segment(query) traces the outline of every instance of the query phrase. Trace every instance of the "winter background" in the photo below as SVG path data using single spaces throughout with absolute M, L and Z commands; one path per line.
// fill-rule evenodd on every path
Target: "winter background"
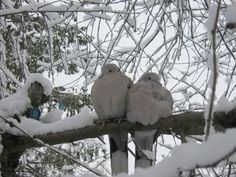
M 19 126 L 32 136 L 59 132 L 94 125 L 93 120 L 97 119 L 96 114 L 92 108 L 89 93 L 94 80 L 99 77 L 100 69 L 103 64 L 112 62 L 118 65 L 135 83 L 143 73 L 150 71 L 160 74 L 162 84 L 170 90 L 174 99 L 173 115 L 189 111 L 204 111 L 206 120 L 215 111 L 228 111 L 235 107 L 235 67 L 235 42 L 236 4 L 232 1 L 193 1 L 137 0 L 122 0 L 118 1 L 108 0 L 57 1 L 13 0 L 2 0 L 0 6 L 0 57 L 0 95 L 2 99 L 0 106 L 1 115 L 8 116 L 13 112 L 21 112 L 23 103 L 28 104 L 27 98 L 24 94 L 25 83 L 32 73 L 41 73 L 51 81 L 54 89 L 46 87 L 47 92 L 52 92 L 51 101 L 41 107 L 42 113 L 41 121 L 37 121 L 23 117 Z M 235 129 L 231 129 L 223 133 L 210 132 L 210 136 L 206 142 L 204 136 L 197 136 L 185 137 L 190 142 L 180 145 L 182 140 L 176 135 L 161 135 L 154 146 L 157 154 L 152 157 L 156 159 L 156 165 L 147 169 L 137 169 L 134 173 L 134 156 L 130 153 L 130 176 L 164 176 L 168 177 L 181 175 L 188 176 L 188 171 L 195 170 L 195 176 L 235 176 L 235 159 L 232 155 L 236 148 L 235 135 Z M 77 163 L 49 150 L 49 146 L 40 148 L 29 148 L 21 157 L 17 172 L 20 176 L 80 176 L 89 177 L 94 176 L 90 170 L 86 170 Z M 99 169 L 102 174 L 110 175 L 109 156 L 106 136 L 93 139 L 89 139 L 55 146 L 61 153 L 65 152 L 91 168 Z M 1 133 L 8 132 L 18 135 L 22 135 L 21 131 L 6 124 L 1 121 L 0 126 Z M 47 84 L 47 81 L 36 75 L 35 79 Z M 130 138 L 129 148 L 134 151 L 134 146 Z M 127 176 L 125 173 L 117 176 Z M 185 173 L 179 174 L 180 169 Z M 211 166 L 217 163 L 216 167 Z

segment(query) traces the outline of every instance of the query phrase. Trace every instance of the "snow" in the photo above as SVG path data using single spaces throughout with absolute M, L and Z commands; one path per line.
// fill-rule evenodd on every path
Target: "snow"
M 236 101 L 230 102 L 230 101 L 226 99 L 224 95 L 222 95 L 220 99 L 218 101 L 214 108 L 214 111 L 217 112 L 226 112 L 226 113 L 230 111 L 235 108 L 236 108 Z
M 111 18 L 111 17 L 103 13 L 103 14 L 100 12 L 114 12 L 110 6 L 103 6 L 105 7 L 96 6 L 93 8 L 83 8 L 80 3 L 77 3 L 72 6 L 70 5 L 72 4 L 64 5 L 66 4 L 57 5 L 49 4 L 45 2 L 46 3 L 38 2 L 32 2 L 27 5 L 21 7 L 17 9 L 12 6 L 11 5 L 9 9 L 0 10 L 0 15 L 14 14 L 18 13 L 34 11 L 43 12 L 72 12 L 76 11 L 80 12 L 87 13 L 93 16 L 105 19 L 106 20 L 110 20 Z M 58 18 L 57 16 L 53 15 L 49 15 L 49 13 L 46 14 L 51 17 L 50 20 Z
M 156 36 L 159 31 L 159 26 L 157 26 L 157 27 L 150 36 L 149 36 L 141 42 L 140 47 L 142 49 L 144 49 L 146 47 L 148 47 L 146 46 L 150 44 L 150 43 Z
M 99 6 L 95 6 L 91 9 L 99 11 L 108 11 L 112 12 L 113 10 L 111 6 L 102 6 L 104 7 Z
M 107 20 L 111 20 L 111 17 L 108 15 L 102 14 L 95 12 L 90 12 L 92 13 L 88 13 L 85 17 L 84 15 L 84 20 L 86 20 L 90 19 L 91 15 L 93 17 L 95 17 L 101 18 Z
M 148 150 L 142 150 L 142 151 L 148 159 L 155 160 L 155 152 Z
M 89 65 L 85 62 L 83 57 L 87 56 L 84 54 L 86 53 L 81 52 L 79 53 L 77 53 L 67 54 L 66 57 L 67 62 L 71 62 L 75 64 L 80 68 L 85 69 L 89 72 L 94 73 L 94 68 L 95 68 L 91 62 Z M 50 69 L 51 67 L 55 67 L 59 65 L 64 63 L 65 61 L 61 60 L 63 59 L 58 59 L 58 60 L 53 63 L 54 64 L 48 63 L 46 63 L 41 61 L 37 61 L 37 65 L 41 66 L 37 69 L 37 71 L 41 71 L 45 69 Z M 49 56 L 44 56 L 47 57 Z
M 152 177 L 158 174 L 158 177 L 174 177 L 179 175 L 179 170 L 190 170 L 196 167 L 202 167 L 206 166 L 211 165 L 218 162 L 226 157 L 232 153 L 236 148 L 236 142 L 231 140 L 235 138 L 236 133 L 236 129 L 228 129 L 225 134 L 223 133 L 216 134 L 209 137 L 208 141 L 201 144 L 193 143 L 186 143 L 175 147 L 169 157 L 167 157 L 155 166 L 145 169 L 137 169 L 133 175 L 129 175 L 129 177 Z M 128 177 L 128 175 L 121 174 L 116 177 Z
M 10 117 L 14 115 L 15 114 L 19 115 L 20 114 L 24 112 L 29 107 L 31 107 L 31 102 L 26 91 L 24 90 L 20 90 L 15 93 L 15 94 L 8 96 L 10 97 L 5 98 L 0 101 L 0 115 L 6 117 Z
M 40 118 L 40 121 L 43 123 L 50 123 L 58 121 L 60 121 L 62 118 L 63 111 L 61 110 L 56 109 L 52 109 L 51 111 L 46 114 L 43 118 Z
M 43 86 L 44 90 L 44 94 L 47 96 L 51 94 L 53 89 L 53 87 L 50 81 L 44 77 L 43 76 L 42 74 L 36 73 L 32 73 L 28 79 L 27 80 L 23 87 L 23 88 L 26 92 L 30 87 L 32 83 L 37 82 L 38 82 Z
M 64 165 L 62 168 L 63 171 L 67 171 L 75 169 L 74 168 L 74 166 L 72 165 Z
M 236 3 L 233 4 L 227 7 L 225 15 L 227 23 L 236 23 L 236 15 L 235 11 L 236 7 Z
M 49 112 L 43 119 L 42 117 L 42 122 L 24 117 L 21 117 L 21 122 L 20 124 L 14 119 L 11 120 L 32 135 L 39 135 L 75 129 L 91 125 L 93 125 L 93 121 L 97 118 L 95 111 L 92 111 L 87 107 L 82 108 L 80 113 L 72 117 L 67 117 L 60 121 L 63 111 L 54 109 Z M 40 74 L 31 74 L 29 78 L 26 82 L 22 89 L 18 90 L 15 94 L 9 96 L 9 97 L 5 98 L 0 101 L 0 115 L 5 117 L 11 119 L 10 117 L 14 116 L 15 114 L 20 115 L 25 112 L 27 108 L 31 107 L 31 102 L 28 96 L 27 91 L 33 82 L 37 82 L 41 83 L 44 88 L 44 94 L 49 95 L 52 91 L 52 85 L 50 81 L 45 78 Z M 0 121 L 0 130 L 15 134 L 23 134 L 15 128 L 11 128 L 8 124 L 2 123 Z
M 15 115 L 15 114 L 20 115 L 26 111 L 27 109 L 27 108 L 31 107 L 31 101 L 28 95 L 27 91 L 33 82 L 37 81 L 37 82 L 41 83 L 44 88 L 44 93 L 45 95 L 49 95 L 52 91 L 52 87 L 53 89 L 51 82 L 45 78 L 40 74 L 31 74 L 27 81 L 26 82 L 23 86 L 23 89 L 19 89 L 16 93 L 5 98 L 0 101 L 0 115 L 7 118 L 7 117 L 11 117 Z
M 90 19 L 91 16 L 97 17 L 101 18 L 105 20 L 111 20 L 111 17 L 110 16 L 105 14 L 106 13 L 98 13 L 101 12 L 110 12 L 114 11 L 112 9 L 112 7 L 108 6 L 97 6 L 97 5 L 92 8 L 93 9 L 88 10 L 88 9 L 85 11 L 87 15 L 86 15 L 82 18 L 85 20 Z M 83 9 L 85 10 L 84 7 Z
M 9 8 L 13 8 L 14 3 L 12 1 L 8 0 L 4 0 L 1 2 Z
M 67 117 L 62 120 L 57 121 L 52 123 L 48 123 L 46 124 L 36 120 L 23 117 L 21 118 L 21 122 L 20 124 L 13 120 L 14 122 L 26 131 L 33 136 L 36 135 L 42 135 L 50 133 L 56 133 L 74 129 L 76 129 L 94 125 L 94 120 L 97 119 L 97 115 L 96 115 L 95 111 L 91 111 L 88 107 L 83 107 L 80 113 L 72 117 Z M 0 129 L 7 132 L 17 135 L 21 135 L 22 133 L 18 130 L 16 128 L 12 128 L 7 125 L 1 125 L 0 123 Z M 54 117 L 53 113 L 50 115 Z M 56 114 L 58 114 L 57 111 Z

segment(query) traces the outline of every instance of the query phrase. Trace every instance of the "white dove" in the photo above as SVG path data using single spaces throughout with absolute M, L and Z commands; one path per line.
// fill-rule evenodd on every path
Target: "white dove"
M 117 119 L 117 118 L 122 119 L 126 117 L 127 99 L 128 89 L 131 87 L 132 83 L 131 79 L 121 72 L 119 68 L 114 64 L 107 64 L 102 68 L 101 72 L 102 72 L 101 76 L 97 79 L 92 87 L 91 94 L 92 103 L 97 114 L 99 118 L 104 120 Z M 111 161 L 112 174 L 115 175 L 122 172 L 128 173 L 128 163 L 127 150 L 127 146 L 128 132 L 118 132 L 116 133 L 109 134 Z
M 127 117 L 128 121 L 133 122 L 137 122 L 141 123 L 145 125 L 152 124 L 156 123 L 160 118 L 168 117 L 172 114 L 173 100 L 171 94 L 160 82 L 160 77 L 155 73 L 152 72 L 143 74 L 139 81 L 135 84 L 129 90 L 128 94 L 127 111 Z M 154 142 L 155 130 L 150 131 L 138 131 L 134 133 L 135 140 L 136 146 L 136 167 L 140 167 L 144 168 L 152 165 L 152 160 L 145 155 L 145 151 L 152 151 L 152 147 Z

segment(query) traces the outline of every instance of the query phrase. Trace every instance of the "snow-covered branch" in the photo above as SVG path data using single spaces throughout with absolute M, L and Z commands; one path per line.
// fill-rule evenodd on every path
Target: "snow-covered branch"
M 205 125 L 204 112 L 187 112 L 181 114 L 173 115 L 167 118 L 159 120 L 156 124 L 149 126 L 145 126 L 141 124 L 123 121 L 118 124 L 117 122 L 109 122 L 102 124 L 101 123 L 93 124 L 94 119 L 91 119 L 91 115 L 85 118 L 90 119 L 86 122 L 88 123 L 80 124 L 84 122 L 82 114 L 81 116 L 82 120 L 78 117 L 74 117 L 48 124 L 42 124 L 37 121 L 29 119 L 22 119 L 22 123 L 17 125 L 33 136 L 34 139 L 37 139 L 51 145 L 62 143 L 66 143 L 89 138 L 93 138 L 113 132 L 118 131 L 124 131 L 131 132 L 139 130 L 145 130 L 156 129 L 158 130 L 157 134 L 172 134 L 174 133 L 178 135 L 204 135 L 204 129 Z M 2 134 L 2 143 L 4 147 L 4 150 L 2 154 L 3 159 L 0 158 L 4 168 L 7 160 L 14 161 L 18 159 L 25 149 L 32 147 L 39 147 L 44 145 L 32 140 L 32 137 L 26 136 L 13 128 L 6 128 L 6 133 Z M 227 113 L 223 112 L 215 112 L 214 117 L 214 125 L 216 130 L 222 131 L 226 128 L 236 127 L 236 108 Z M 169 172 L 174 173 L 179 170 L 190 170 L 196 167 L 206 167 L 214 165 L 232 153 L 236 149 L 232 148 L 230 149 L 226 149 L 223 154 L 221 153 L 215 158 L 213 160 L 206 163 L 202 162 L 198 157 L 190 166 L 186 166 L 187 163 L 183 162 L 181 166 L 179 164 L 175 164 L 175 168 Z M 192 154 L 194 157 L 205 152 L 199 151 L 198 153 L 198 145 L 191 145 L 186 145 L 187 149 L 194 147 L 196 153 Z M 174 156 L 166 159 L 160 164 L 169 164 L 172 158 L 177 158 Z M 162 165 L 152 168 L 157 169 L 162 168 Z M 211 143 L 210 137 L 207 143 Z M 181 153 L 186 152 L 181 150 L 183 148 L 180 148 Z M 13 166 L 10 170 L 17 168 Z M 66 126 L 70 124 L 74 126 Z M 162 172 L 168 171 L 167 169 Z M 225 136 L 224 134 L 219 136 Z M 180 159 L 178 158 L 176 162 Z M 64 128 L 61 126 L 64 125 Z M 30 120 L 30 122 L 26 121 Z
M 90 168 L 87 164 L 84 163 L 77 159 L 76 159 L 68 154 L 42 141 L 41 139 L 35 138 L 30 134 L 19 126 L 13 122 L 12 122 L 6 118 L 5 118 L 2 116 L 0 116 L 0 119 L 4 120 L 7 123 L 12 127 L 14 127 L 18 130 L 23 133 L 23 135 L 27 137 L 33 141 L 37 144 L 41 146 L 44 146 L 50 149 L 50 150 L 55 152 L 63 156 L 80 165 L 86 169 L 99 176 L 103 176 L 103 175 L 99 170 Z
M 164 119 L 160 119 L 156 124 L 148 126 L 136 123 L 132 123 L 125 121 L 123 121 L 118 124 L 114 122 L 110 122 L 102 124 L 94 124 L 79 126 L 80 125 L 71 126 L 71 129 L 66 129 L 66 125 L 71 123 L 74 124 L 80 122 L 77 120 L 73 120 L 61 121 L 61 125 L 65 126 L 64 130 L 60 125 L 60 121 L 54 123 L 48 124 L 44 124 L 38 123 L 34 125 L 30 124 L 35 128 L 29 128 L 24 127 L 24 129 L 28 129 L 28 133 L 32 129 L 31 135 L 32 133 L 34 137 L 42 140 L 46 143 L 53 145 L 54 144 L 66 143 L 84 139 L 89 138 L 95 138 L 102 135 L 108 134 L 112 132 L 121 131 L 134 132 L 132 131 L 144 130 L 157 129 L 159 134 L 171 134 L 174 132 L 175 134 L 194 135 L 204 135 L 204 127 L 205 125 L 204 112 L 188 112 L 180 114 L 174 115 Z M 227 113 L 221 112 L 216 112 L 214 115 L 214 125 L 217 130 L 221 131 L 225 128 L 229 128 L 236 127 L 236 111 L 235 109 Z M 30 139 L 23 135 L 18 135 L 19 142 L 24 142 L 24 147 L 37 147 L 41 145 L 39 145 Z M 5 134 L 4 136 L 8 137 L 13 136 L 10 134 Z M 16 131 L 13 132 L 16 134 Z M 24 125 L 24 119 L 23 122 Z
M 189 143 L 183 144 L 174 148 L 171 155 L 165 159 L 155 166 L 151 167 L 147 169 L 137 169 L 133 175 L 119 175 L 116 177 L 153 177 L 155 173 L 157 177 L 173 177 L 178 176 L 182 172 L 189 171 L 196 168 L 202 168 L 213 167 L 223 160 L 227 158 L 235 152 L 236 148 L 236 142 L 231 140 L 235 137 L 236 129 L 230 129 L 225 134 L 221 133 L 214 135 L 209 137 L 208 141 L 201 144 Z

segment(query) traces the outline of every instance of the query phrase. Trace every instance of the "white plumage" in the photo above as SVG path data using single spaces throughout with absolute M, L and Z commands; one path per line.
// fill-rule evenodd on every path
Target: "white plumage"
M 145 73 L 136 84 L 133 85 L 129 91 L 128 95 L 127 114 L 127 119 L 131 122 L 137 122 L 141 123 L 145 125 L 152 124 L 156 123 L 160 118 L 170 116 L 172 112 L 173 100 L 170 92 L 165 88 L 161 85 L 159 76 L 155 73 Z M 137 153 L 136 158 L 136 167 L 147 167 L 151 165 L 151 160 L 146 157 L 139 149 L 147 151 L 152 151 L 152 147 L 154 140 L 155 131 L 140 131 L 134 133 L 136 145 L 140 147 L 135 149 Z
M 121 119 L 126 117 L 127 99 L 128 89 L 131 87 L 132 83 L 131 79 L 122 73 L 118 67 L 114 64 L 106 64 L 102 69 L 102 73 L 100 77 L 95 82 L 92 88 L 91 93 L 91 97 L 94 108 L 99 118 L 104 120 L 121 118 Z M 117 174 L 121 172 L 128 172 L 127 149 L 127 133 L 123 132 L 114 133 L 109 135 L 110 144 L 111 158 L 112 174 Z

